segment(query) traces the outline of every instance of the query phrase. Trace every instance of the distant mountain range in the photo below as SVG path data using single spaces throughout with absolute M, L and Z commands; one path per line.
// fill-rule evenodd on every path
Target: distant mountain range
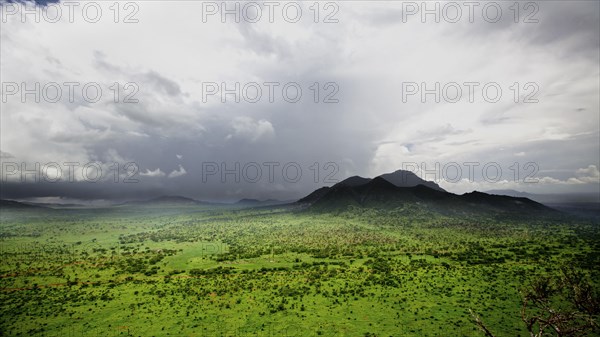
M 437 191 L 445 192 L 446 191 L 433 182 L 427 181 L 422 179 L 412 172 L 403 170 L 398 170 L 394 172 L 381 175 L 376 178 L 380 178 L 388 182 L 397 187 L 415 187 L 421 185 L 425 186 Z M 338 183 L 331 187 L 323 187 L 316 190 L 307 196 L 299 200 L 300 203 L 313 203 L 330 192 L 337 193 L 336 191 L 345 188 L 352 188 L 361 186 L 369 183 L 374 179 L 361 177 L 359 176 L 352 176 Z
M 503 195 L 527 198 L 544 204 L 560 211 L 588 218 L 600 219 L 600 193 L 576 193 L 554 194 L 536 194 L 511 190 L 491 190 L 486 192 L 495 195 Z
M 181 196 L 161 196 L 153 199 L 138 201 L 132 201 L 124 203 L 123 205 L 127 205 L 170 206 L 204 205 L 213 206 L 255 207 L 276 205 L 280 204 L 289 203 L 286 201 L 281 201 L 272 199 L 262 200 L 245 198 L 233 203 L 220 203 L 203 201 Z
M 0 209 L 42 209 L 47 208 L 43 206 L 27 203 L 10 200 L 6 200 L 0 199 Z
M 330 187 L 321 187 L 298 201 L 281 201 L 272 199 L 262 200 L 245 198 L 233 203 L 214 203 L 181 196 L 161 196 L 151 199 L 126 202 L 115 206 L 195 206 L 199 205 L 231 207 L 267 207 L 294 203 L 299 206 L 321 211 L 346 209 L 350 206 L 381 208 L 396 208 L 410 205 L 426 210 L 444 213 L 464 213 L 515 212 L 519 213 L 536 212 L 552 212 L 556 209 L 586 215 L 600 216 L 598 196 L 593 194 L 534 194 L 510 190 L 494 190 L 483 192 L 473 192 L 459 195 L 448 192 L 433 182 L 424 180 L 410 171 L 399 170 L 372 178 L 352 176 Z M 85 205 L 21 202 L 9 200 L 0 200 L 0 208 L 5 209 L 44 209 L 90 207 Z
M 290 201 L 283 201 L 272 199 L 262 200 L 245 198 L 240 200 L 233 205 L 235 205 L 252 207 L 265 206 L 270 206 L 284 204 L 292 202 Z
M 219 203 L 203 201 L 181 196 L 161 196 L 145 200 L 136 200 L 112 205 L 115 206 L 146 206 L 150 207 L 179 206 L 198 206 L 202 205 L 209 206 L 238 207 L 257 207 L 272 206 L 292 203 L 295 201 L 283 201 L 272 199 L 262 200 L 245 198 L 233 203 Z M 59 209 L 95 207 L 90 205 L 76 204 L 46 203 L 37 203 L 24 201 L 0 200 L 0 207 L 4 209 L 30 209 L 34 208 L 41 209 Z
M 600 193 L 574 193 L 552 194 L 537 194 L 518 191 L 507 189 L 501 190 L 490 190 L 485 192 L 489 194 L 502 195 L 528 198 L 535 201 L 546 204 L 575 203 L 600 203 Z
M 515 197 L 475 192 L 458 195 L 445 191 L 435 183 L 423 180 L 411 172 L 399 170 L 392 173 L 382 175 L 372 179 L 355 176 L 349 178 L 330 187 L 321 187 L 297 202 L 308 205 L 310 209 L 327 211 L 345 209 L 350 206 L 380 208 L 396 208 L 408 204 L 417 206 L 441 213 L 474 212 L 514 212 L 518 213 L 537 212 L 553 212 L 554 210 L 537 202 L 524 197 Z
M 210 203 L 189 198 L 181 196 L 160 196 L 155 198 L 144 200 L 130 201 L 123 204 L 124 205 L 210 205 Z
M 205 201 L 181 196 L 160 196 L 153 199 L 129 201 L 119 205 L 136 205 L 159 206 L 183 206 L 196 205 L 219 206 L 230 206 L 253 207 L 266 206 L 290 203 L 294 201 L 283 201 L 272 199 L 263 200 L 244 198 L 232 203 L 214 202 Z

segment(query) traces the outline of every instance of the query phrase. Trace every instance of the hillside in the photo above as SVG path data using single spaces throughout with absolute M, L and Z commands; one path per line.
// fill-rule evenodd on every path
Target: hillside
M 329 188 L 320 188 L 297 202 L 310 206 L 310 210 L 323 211 L 339 211 L 351 207 L 378 208 L 392 209 L 403 207 L 408 205 L 442 214 L 478 214 L 499 213 L 516 213 L 523 214 L 531 212 L 555 212 L 553 209 L 526 198 L 495 195 L 479 192 L 474 192 L 458 195 L 444 191 L 440 188 L 435 188 L 421 184 L 409 187 L 398 187 L 382 176 L 371 179 L 356 177 L 352 177 Z M 393 176 L 398 177 L 398 170 Z M 364 183 L 359 184 L 361 178 Z

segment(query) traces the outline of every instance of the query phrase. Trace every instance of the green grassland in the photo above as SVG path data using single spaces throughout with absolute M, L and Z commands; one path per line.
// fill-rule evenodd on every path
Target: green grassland
M 3 209 L 0 214 L 0 336 L 453 336 L 484 336 L 469 316 L 469 309 L 474 310 L 498 336 L 525 336 L 527 332 L 520 316 L 522 289 L 541 275 L 557 275 L 564 265 L 583 271 L 596 287 L 600 278 L 600 233 L 598 224 L 588 220 L 484 216 L 443 216 L 415 207 L 384 209 L 349 208 L 330 213 L 318 213 L 286 206 L 257 209 L 230 209 L 221 207 L 165 205 L 161 207 L 124 206 L 101 209 Z

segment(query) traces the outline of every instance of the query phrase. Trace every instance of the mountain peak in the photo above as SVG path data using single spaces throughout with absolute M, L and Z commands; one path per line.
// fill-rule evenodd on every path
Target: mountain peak
M 151 202 L 172 202 L 177 203 L 181 202 L 186 203 L 196 203 L 197 201 L 193 199 L 187 197 L 172 195 L 163 195 L 165 196 L 161 196 L 148 200 Z
M 333 186 L 345 186 L 354 187 L 358 186 L 363 185 L 371 181 L 371 179 L 370 178 L 366 178 L 359 176 L 352 176 L 340 182 Z
M 127 205 L 190 205 L 201 204 L 205 203 L 191 198 L 181 196 L 171 195 L 165 195 L 146 200 L 130 201 L 123 204 Z
M 389 182 L 398 187 L 414 187 L 419 185 L 423 185 L 432 189 L 440 191 L 446 191 L 434 182 L 425 180 L 420 178 L 414 173 L 410 171 L 400 169 L 395 171 L 391 173 L 383 174 L 379 176 Z
M 514 213 L 527 214 L 531 212 L 549 212 L 550 208 L 526 198 L 494 195 L 476 191 L 459 195 L 447 192 L 433 182 L 423 180 L 411 171 L 398 170 L 394 172 L 381 175 L 372 179 L 356 176 L 350 177 L 330 187 L 324 187 L 317 190 L 298 202 L 309 204 L 312 209 L 324 211 L 333 210 L 344 210 L 351 206 L 366 208 L 396 208 L 405 205 L 413 205 L 426 208 L 442 214 L 469 214 Z

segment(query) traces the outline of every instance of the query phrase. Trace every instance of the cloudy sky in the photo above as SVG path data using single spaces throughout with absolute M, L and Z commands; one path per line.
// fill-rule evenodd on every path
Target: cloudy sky
M 224 201 L 248 198 L 292 200 L 352 175 L 374 176 L 405 167 L 457 194 L 474 190 L 513 189 L 538 193 L 599 192 L 600 6 L 598 1 L 498 2 L 475 2 L 472 8 L 456 2 L 404 2 L 398 1 L 276 2 L 219 2 L 161 1 L 121 2 L 75 2 L 44 5 L 0 2 L 2 11 L 0 64 L 2 88 L 0 143 L 2 167 L 2 199 L 143 199 L 165 194 Z

